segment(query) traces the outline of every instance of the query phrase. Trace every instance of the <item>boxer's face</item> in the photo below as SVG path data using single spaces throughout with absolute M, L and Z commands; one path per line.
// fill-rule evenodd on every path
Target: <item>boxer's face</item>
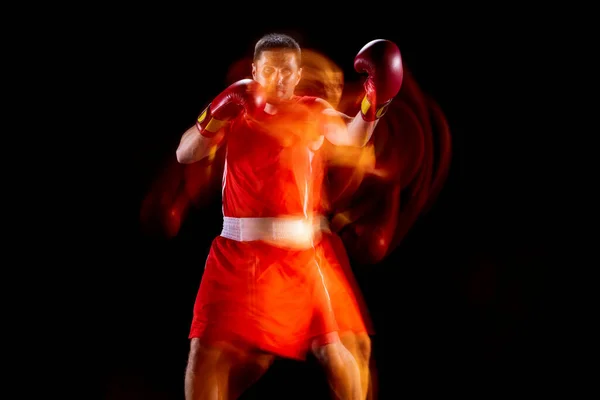
M 288 100 L 293 96 L 295 88 L 298 84 L 301 78 L 302 70 L 298 64 L 297 57 L 293 51 L 283 50 L 268 50 L 262 52 L 260 56 L 252 65 L 252 72 L 253 78 L 263 86 L 267 92 L 267 102 L 272 103 L 277 103 L 283 100 Z

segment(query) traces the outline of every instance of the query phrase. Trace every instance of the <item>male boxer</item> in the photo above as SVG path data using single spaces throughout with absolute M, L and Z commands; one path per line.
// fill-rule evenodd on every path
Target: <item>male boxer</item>
M 302 76 L 300 45 L 292 38 L 282 34 L 267 34 L 256 43 L 252 67 L 252 79 L 243 79 L 230 85 L 201 112 L 196 123 L 183 134 L 175 155 L 180 163 L 191 163 L 201 160 L 218 146 L 227 146 L 222 187 L 223 231 L 212 243 L 196 299 L 190 335 L 191 345 L 185 381 L 185 399 L 235 399 L 265 372 L 276 356 L 302 360 L 310 350 L 324 367 L 334 397 L 341 399 L 365 399 L 366 392 L 357 363 L 359 349 L 368 349 L 368 337 L 357 306 L 353 312 L 344 304 L 354 302 L 350 283 L 344 281 L 332 243 L 322 228 L 323 219 L 318 214 L 324 174 L 324 160 L 320 150 L 325 140 L 340 146 L 365 146 L 375 127 L 400 89 L 403 77 L 402 61 L 397 46 L 388 40 L 375 40 L 363 47 L 355 57 L 355 70 L 368 74 L 361 110 L 353 117 L 339 113 L 325 99 L 295 96 L 294 91 Z M 342 342 L 339 335 L 347 333 L 361 334 L 362 345 L 354 341 L 355 357 Z

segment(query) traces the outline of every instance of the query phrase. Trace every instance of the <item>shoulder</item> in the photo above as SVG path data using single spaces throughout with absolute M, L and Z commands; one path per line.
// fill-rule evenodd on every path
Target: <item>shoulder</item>
M 314 110 L 314 111 L 321 112 L 328 109 L 333 109 L 332 105 L 324 99 L 319 97 L 313 96 L 297 96 L 296 100 L 301 104 L 308 106 Z

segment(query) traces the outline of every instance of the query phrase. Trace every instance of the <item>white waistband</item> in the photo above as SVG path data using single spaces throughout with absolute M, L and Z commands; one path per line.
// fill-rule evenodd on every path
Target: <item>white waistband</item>
M 223 226 L 221 236 L 238 241 L 251 241 L 255 240 L 299 242 L 310 241 L 316 231 L 324 230 L 329 231 L 328 220 L 323 216 L 317 216 L 312 221 L 302 218 L 244 218 L 224 217 Z

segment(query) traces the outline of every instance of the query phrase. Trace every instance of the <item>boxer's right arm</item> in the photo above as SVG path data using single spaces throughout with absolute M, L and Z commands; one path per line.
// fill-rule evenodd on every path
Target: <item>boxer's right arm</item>
M 196 162 L 207 156 L 214 148 L 220 144 L 223 138 L 222 131 L 232 120 L 242 114 L 256 114 L 264 109 L 266 102 L 264 90 L 259 83 L 251 79 L 243 79 L 232 84 L 217 96 L 202 112 L 194 125 L 183 134 L 176 152 L 178 162 L 184 164 Z
M 187 129 L 182 136 L 176 152 L 177 161 L 182 164 L 190 164 L 201 160 L 207 156 L 222 143 L 222 135 L 217 135 L 213 137 L 207 137 L 201 134 L 200 130 L 196 124 Z

